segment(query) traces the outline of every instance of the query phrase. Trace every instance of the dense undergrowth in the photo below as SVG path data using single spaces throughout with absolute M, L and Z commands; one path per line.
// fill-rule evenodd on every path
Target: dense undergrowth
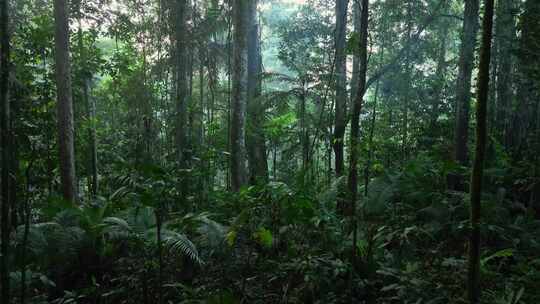
M 154 167 L 125 170 L 106 182 L 111 191 L 109 197 L 97 197 L 93 202 L 75 206 L 58 199 L 44 199 L 33 203 L 32 224 L 26 230 L 23 224 L 14 233 L 15 249 L 11 278 L 15 290 L 26 293 L 26 303 L 191 303 L 347 303 L 353 299 L 355 303 L 465 303 L 466 260 L 468 229 L 468 199 L 466 193 L 446 191 L 446 176 L 455 167 L 427 156 L 421 156 L 399 171 L 382 173 L 370 181 L 368 195 L 361 198 L 356 263 L 351 264 L 352 241 L 350 220 L 336 213 L 335 202 L 342 179 L 329 186 L 300 187 L 277 182 L 246 188 L 238 194 L 222 191 L 211 191 L 208 196 L 182 198 L 177 190 L 182 182 L 177 171 Z M 540 222 L 533 211 L 518 200 L 526 194 L 506 186 L 514 173 L 500 170 L 488 170 L 487 187 L 483 197 L 482 253 L 481 268 L 484 303 L 539 303 L 538 283 L 540 278 Z M 25 274 L 20 273 L 26 263 Z

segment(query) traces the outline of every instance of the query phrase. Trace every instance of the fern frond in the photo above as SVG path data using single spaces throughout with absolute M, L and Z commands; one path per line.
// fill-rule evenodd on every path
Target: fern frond
M 204 264 L 195 245 L 183 234 L 172 230 L 165 229 L 161 231 L 162 239 L 166 246 L 174 253 L 181 253 L 200 265 Z
M 108 217 L 103 220 L 104 227 L 104 233 L 108 235 L 109 239 L 118 240 L 126 239 L 130 237 L 132 232 L 132 228 L 130 224 L 125 220 L 118 217 Z

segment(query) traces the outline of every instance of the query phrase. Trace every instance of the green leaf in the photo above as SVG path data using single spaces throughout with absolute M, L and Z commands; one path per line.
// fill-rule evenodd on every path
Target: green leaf
M 256 232 L 255 232 L 253 236 L 255 240 L 256 240 L 262 245 L 268 248 L 271 248 L 273 244 L 273 237 L 272 232 L 265 228 L 261 228 Z
M 236 241 L 237 233 L 235 230 L 232 230 L 227 233 L 226 238 L 227 244 L 232 247 Z
M 485 267 L 486 263 L 493 259 L 498 258 L 510 257 L 513 256 L 514 250 L 510 248 L 508 248 L 496 252 L 493 254 L 487 257 L 481 259 L 481 265 Z

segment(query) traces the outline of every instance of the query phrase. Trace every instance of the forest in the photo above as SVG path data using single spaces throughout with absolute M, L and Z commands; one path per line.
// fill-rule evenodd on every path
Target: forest
M 0 0 L 0 303 L 167 304 L 405 303 L 416 304 L 540 304 L 540 0 Z

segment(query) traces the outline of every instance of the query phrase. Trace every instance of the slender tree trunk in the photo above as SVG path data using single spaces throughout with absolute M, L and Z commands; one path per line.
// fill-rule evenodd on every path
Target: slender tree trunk
M 1 246 L 0 251 L 1 255 L 0 266 L 0 271 L 1 293 L 0 298 L 2 303 L 10 304 L 10 286 L 8 254 L 9 254 L 9 237 L 10 233 L 9 216 L 10 190 L 9 179 L 10 181 L 9 173 L 10 163 L 9 165 L 10 153 L 9 144 L 10 132 L 9 128 L 10 124 L 10 118 L 9 97 L 8 93 L 9 85 L 9 72 L 10 36 L 8 31 L 9 19 L 9 5 L 8 0 L 2 0 L 0 4 L 0 80 L 0 124 L 1 132 L 0 136 L 1 148 L 1 199 Z
M 188 100 L 187 57 L 187 5 L 186 0 L 176 0 L 176 55 L 176 128 L 176 143 L 177 159 L 179 162 L 181 168 L 186 168 L 187 163 L 188 127 L 187 123 Z
M 347 93 L 346 82 L 347 78 L 346 73 L 346 53 L 345 49 L 346 45 L 347 5 L 348 7 L 348 0 L 336 0 L 335 12 L 336 14 L 335 46 L 336 86 L 336 94 L 334 130 L 333 146 L 335 157 L 335 166 L 336 176 L 339 177 L 344 174 L 344 137 L 347 121 Z
M 56 73 L 58 129 L 58 138 L 60 169 L 60 175 L 64 200 L 74 202 L 78 201 L 75 167 L 74 139 L 73 104 L 72 99 L 71 70 L 69 48 L 69 10 L 67 0 L 54 0 L 55 30 L 55 49 Z
M 25 175 L 26 177 L 26 196 L 24 206 L 24 229 L 22 245 L 21 264 L 22 264 L 21 271 L 21 281 L 20 300 L 21 304 L 26 304 L 26 290 L 27 286 L 26 281 L 26 272 L 27 264 L 26 257 L 29 232 L 31 217 L 31 212 L 32 208 L 31 203 L 31 184 L 32 186 L 31 174 L 32 166 L 33 168 L 34 159 L 32 159 L 26 169 Z
M 232 124 L 232 94 L 233 96 L 232 87 L 232 77 L 233 45 L 233 15 L 234 5 L 232 0 L 228 2 L 230 6 L 230 10 L 228 16 L 227 52 L 227 73 L 228 77 L 227 82 L 227 99 L 228 103 L 227 110 L 227 151 L 232 154 L 232 144 L 231 140 L 232 136 L 231 128 Z M 227 190 L 230 190 L 232 187 L 232 177 L 231 179 L 232 164 L 233 160 L 232 155 L 228 157 L 228 169 L 226 172 L 226 182 Z
M 490 63 L 494 6 L 494 0 L 485 0 L 485 10 L 482 29 L 483 29 L 479 67 L 476 118 L 477 123 L 476 132 L 476 141 L 475 156 L 472 170 L 470 195 L 471 217 L 471 233 L 469 243 L 468 286 L 468 294 L 470 303 L 475 304 L 480 302 L 480 240 L 481 194 L 484 162 L 487 136 L 487 110 L 489 86 L 489 67 Z
M 367 63 L 368 24 L 369 20 L 369 0 L 362 0 L 361 23 L 359 50 L 359 57 L 360 65 L 357 91 L 353 105 L 353 109 L 351 121 L 350 148 L 351 146 L 349 168 L 348 185 L 348 189 L 350 193 L 351 203 L 351 215 L 353 234 L 353 246 L 351 259 L 351 263 L 355 263 L 356 259 L 357 227 L 357 217 L 356 212 L 358 185 L 358 158 L 359 150 L 360 128 L 360 116 L 363 104 L 363 99 L 366 89 Z M 354 275 L 352 270 L 350 279 L 351 299 L 351 304 L 353 301 L 353 293 L 352 284 Z
M 273 146 L 274 146 L 273 151 L 272 161 L 273 177 L 274 180 L 277 180 L 277 143 L 275 142 L 274 141 Z
M 195 128 L 194 121 L 196 114 L 196 109 L 197 107 L 193 97 L 194 77 L 194 56 L 195 50 L 192 45 L 189 45 L 188 55 L 188 94 L 187 99 L 191 104 L 186 104 L 187 121 L 186 132 L 186 136 L 187 138 L 184 150 L 184 159 L 186 163 L 186 167 L 190 167 L 192 163 L 193 153 L 196 144 L 194 136 Z
M 155 210 L 156 228 L 157 245 L 158 261 L 158 266 L 159 270 L 158 277 L 158 304 L 163 304 L 163 276 L 164 264 L 163 255 L 162 232 L 162 219 L 163 221 L 162 214 L 163 216 L 162 210 L 162 206 L 160 206 Z
M 458 73 L 456 88 L 456 105 L 457 107 L 455 131 L 455 160 L 460 164 L 464 166 L 468 165 L 468 145 L 469 117 L 471 93 L 471 80 L 474 61 L 474 54 L 476 43 L 476 38 L 478 30 L 479 0 L 465 0 L 465 7 L 463 29 L 460 50 Z
M 205 108 L 204 87 L 205 81 L 204 76 L 205 51 L 202 45 L 199 45 L 199 104 L 197 110 L 197 131 L 198 129 L 197 136 L 198 139 L 197 144 L 197 151 L 201 156 L 204 152 L 203 151 L 205 144 L 207 145 L 205 135 L 206 134 L 205 129 L 204 121 L 205 115 Z M 207 201 L 205 196 L 208 192 L 207 185 L 207 178 L 205 174 L 198 177 L 198 187 L 201 201 Z M 201 172 L 205 172 L 207 165 L 205 163 L 209 161 L 207 159 L 206 162 L 199 162 L 199 167 Z M 208 174 L 208 171 L 205 173 Z
M 26 279 L 26 271 L 27 265 L 26 258 L 28 238 L 29 232 L 31 212 L 30 202 L 29 201 L 29 196 L 26 200 L 24 208 L 25 209 L 24 216 L 24 230 L 22 244 L 22 248 L 21 261 L 22 265 L 21 270 L 21 281 L 20 300 L 21 304 L 26 304 L 26 290 L 27 286 Z M 29 187 L 26 188 L 29 190 Z
M 358 79 L 360 67 L 360 61 L 357 53 L 353 54 L 352 76 L 350 84 L 351 89 L 350 96 L 351 103 L 354 102 L 357 91 L 358 85 Z M 354 34 L 359 35 L 361 28 L 360 29 L 361 23 L 361 10 L 360 1 L 354 0 L 352 1 L 353 13 L 353 22 Z
M 208 115 L 207 140 L 207 145 L 209 152 L 213 150 L 214 140 L 213 142 L 214 132 L 214 110 L 216 89 L 216 85 L 219 81 L 218 69 L 216 65 L 216 55 L 214 51 L 209 48 L 208 61 L 207 72 L 208 70 L 208 87 L 210 95 L 207 111 Z M 210 190 L 214 190 L 214 171 L 215 173 L 214 157 L 207 162 L 207 169 L 209 173 L 207 183 Z M 213 41 L 215 44 L 216 40 L 215 34 Z M 209 153 L 209 155 L 214 155 L 213 153 Z
M 257 11 L 258 0 L 251 0 L 248 5 L 248 34 L 248 62 L 247 69 L 248 76 L 247 89 L 248 93 L 247 108 L 247 121 L 248 125 L 246 139 L 249 168 L 249 178 L 251 185 L 260 182 L 266 183 L 268 180 L 268 170 L 266 146 L 266 140 L 263 131 L 265 116 L 263 105 L 260 99 L 262 86 L 262 59 L 261 52 L 259 23 Z
M 231 183 L 233 191 L 239 191 L 242 186 L 246 185 L 247 181 L 246 155 L 245 136 L 247 91 L 247 67 L 248 61 L 247 36 L 248 22 L 249 18 L 248 13 L 248 0 L 233 0 L 233 20 L 234 24 L 233 43 L 232 88 L 232 109 L 230 141 L 231 143 Z
M 204 120 L 205 100 L 205 96 L 204 87 L 205 83 L 204 60 L 205 62 L 204 54 L 205 54 L 204 50 L 200 45 L 199 50 L 199 93 L 199 104 L 197 108 L 197 122 L 198 126 L 197 130 L 198 143 L 197 141 L 198 147 L 198 151 L 201 152 L 205 139 Z
M 18 179 L 20 162 L 19 164 L 19 146 L 15 132 L 15 122 L 17 119 L 17 102 L 16 98 L 7 98 L 10 99 L 11 104 L 9 108 L 10 112 L 9 114 L 10 126 L 8 126 L 9 133 L 9 140 L 11 147 L 7 150 L 10 150 L 10 165 L 9 169 L 10 181 L 8 182 L 10 189 L 9 193 L 10 215 L 10 227 L 16 230 L 19 224 L 18 215 L 18 191 L 19 183 Z

